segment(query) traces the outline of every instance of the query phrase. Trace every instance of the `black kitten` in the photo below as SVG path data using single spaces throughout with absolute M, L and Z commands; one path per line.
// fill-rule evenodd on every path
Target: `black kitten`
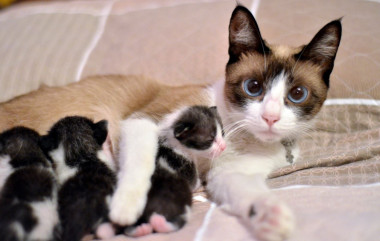
M 59 181 L 62 185 L 58 193 L 59 215 L 62 227 L 61 239 L 64 241 L 78 241 L 85 235 L 94 232 L 99 224 L 108 220 L 109 202 L 110 195 L 113 193 L 116 182 L 113 163 L 110 153 L 104 150 L 107 133 L 107 121 L 101 121 L 96 123 L 84 117 L 67 117 L 57 122 L 51 129 L 48 134 L 42 138 L 42 145 L 45 151 L 50 157 L 56 166 L 57 175 Z
M 54 240 L 54 229 L 58 224 L 57 201 L 57 187 L 52 166 L 44 154 L 39 145 L 40 137 L 38 133 L 30 129 L 23 127 L 17 127 L 4 132 L 0 136 L 0 238 L 3 241 Z
M 225 143 L 223 139 L 222 123 L 215 107 L 193 106 L 175 112 L 169 115 L 160 123 L 159 144 L 159 149 L 156 158 L 156 167 L 151 180 L 152 185 L 149 192 L 146 206 L 142 215 L 134 226 L 126 228 L 124 231 L 127 235 L 134 236 L 140 236 L 145 235 L 154 231 L 159 232 L 171 232 L 179 229 L 187 222 L 192 201 L 192 190 L 196 188 L 199 184 L 195 163 L 199 157 L 208 158 L 212 158 L 218 156 L 225 148 Z

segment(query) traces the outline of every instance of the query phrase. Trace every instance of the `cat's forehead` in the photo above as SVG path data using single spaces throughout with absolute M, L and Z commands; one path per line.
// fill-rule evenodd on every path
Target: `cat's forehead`
M 310 88 L 323 91 L 326 89 L 321 78 L 321 70 L 319 66 L 307 61 L 301 61 L 297 58 L 297 54 L 302 50 L 302 46 L 298 47 L 293 47 L 281 45 L 269 45 L 271 51 L 265 55 L 262 55 L 254 52 L 243 54 L 238 62 L 227 66 L 227 81 L 231 84 L 237 84 L 246 79 L 255 79 L 267 84 L 276 79 L 281 75 L 288 80 L 286 81 L 295 85 L 302 84 L 310 85 Z

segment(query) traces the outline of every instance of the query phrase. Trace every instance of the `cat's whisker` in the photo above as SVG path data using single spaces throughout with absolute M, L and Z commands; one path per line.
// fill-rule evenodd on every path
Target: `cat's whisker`
M 246 122 L 245 124 L 243 124 L 230 131 L 230 132 L 226 134 L 226 138 L 228 138 L 232 137 L 238 133 L 239 133 L 244 130 L 245 130 L 244 126 L 245 127 L 247 126 Z
M 244 123 L 248 121 L 246 120 L 242 120 L 235 122 L 225 126 L 224 129 L 226 132 L 230 131 L 232 129 L 236 126 L 242 123 Z
M 235 129 L 238 128 L 243 125 L 247 125 L 251 123 L 247 120 L 243 120 L 238 122 L 237 122 L 229 128 L 225 129 L 226 134 L 227 133 L 230 132 Z
M 237 123 L 229 128 L 227 128 L 226 127 L 225 132 L 228 133 L 232 131 L 237 128 L 240 128 L 238 127 L 243 125 L 247 125 L 251 124 L 245 121 L 243 122 L 241 122 Z

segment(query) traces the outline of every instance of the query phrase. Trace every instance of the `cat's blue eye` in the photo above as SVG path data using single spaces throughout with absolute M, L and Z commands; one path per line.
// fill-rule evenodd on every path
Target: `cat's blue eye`
M 292 102 L 298 104 L 303 102 L 307 99 L 308 93 L 308 89 L 303 86 L 298 86 L 291 89 L 288 94 L 288 99 Z
M 263 91 L 263 88 L 260 82 L 256 80 L 252 79 L 248 79 L 244 81 L 243 86 L 244 90 L 249 96 L 256 97 L 261 95 Z

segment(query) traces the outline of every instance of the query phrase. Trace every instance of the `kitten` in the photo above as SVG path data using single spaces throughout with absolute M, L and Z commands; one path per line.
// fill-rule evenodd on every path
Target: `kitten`
M 47 87 L 1 104 L 0 113 L 0 130 L 22 123 L 41 132 L 45 131 L 58 119 L 71 114 L 83 115 L 93 119 L 105 118 L 110 121 L 110 135 L 120 169 L 118 176 L 118 184 L 111 201 L 110 216 L 112 221 L 121 225 L 134 224 L 145 208 L 147 194 L 150 188 L 150 178 L 154 171 L 156 154 L 158 149 L 158 126 L 156 121 L 161 120 L 165 115 L 182 106 L 202 105 L 217 106 L 226 131 L 227 149 L 211 163 L 206 159 L 196 162 L 200 175 L 207 183 L 207 189 L 212 199 L 230 209 L 233 214 L 241 219 L 259 240 L 279 240 L 289 236 L 294 228 L 294 220 L 290 211 L 285 204 L 272 195 L 265 182 L 266 176 L 274 169 L 288 164 L 287 156 L 297 161 L 297 150 L 296 139 L 310 128 L 312 120 L 319 111 L 326 98 L 329 86 L 329 78 L 334 66 L 334 62 L 343 30 L 339 19 L 325 25 L 306 46 L 294 47 L 271 45 L 262 39 L 256 20 L 247 8 L 237 5 L 231 16 L 229 28 L 229 60 L 226 67 L 226 78 L 212 87 L 203 85 L 169 86 L 148 78 L 132 76 L 110 76 L 92 77 L 64 87 Z
M 59 182 L 61 186 L 58 193 L 59 215 L 62 227 L 61 239 L 64 241 L 76 241 L 81 239 L 85 235 L 95 231 L 99 224 L 108 221 L 108 200 L 114 189 L 116 181 L 112 161 L 107 154 L 107 150 L 103 150 L 104 145 L 107 137 L 107 122 L 103 120 L 95 123 L 88 119 L 83 117 L 74 116 L 62 119 L 53 126 L 47 135 L 43 136 L 41 142 L 45 152 L 50 156 L 56 166 L 56 170 Z
M 22 127 L 16 127 L 0 134 L 0 230 L 0 236 L 2 241 L 13 241 L 54 240 L 54 229 L 58 223 L 57 202 L 57 188 L 52 165 L 45 156 L 39 145 L 40 137 L 38 133 L 30 129 Z
M 145 235 L 153 231 L 160 232 L 171 232 L 180 229 L 187 222 L 190 212 L 192 197 L 192 190 L 196 189 L 200 184 L 195 164 L 198 157 L 209 158 L 217 158 L 225 148 L 225 143 L 223 139 L 223 130 L 221 120 L 217 112 L 216 107 L 193 106 L 187 108 L 181 109 L 165 117 L 160 125 L 159 138 L 159 147 L 156 159 L 156 166 L 153 174 L 151 178 L 151 187 L 148 193 L 147 203 L 142 215 L 134 226 L 129 227 L 124 231 L 127 235 L 135 237 Z

